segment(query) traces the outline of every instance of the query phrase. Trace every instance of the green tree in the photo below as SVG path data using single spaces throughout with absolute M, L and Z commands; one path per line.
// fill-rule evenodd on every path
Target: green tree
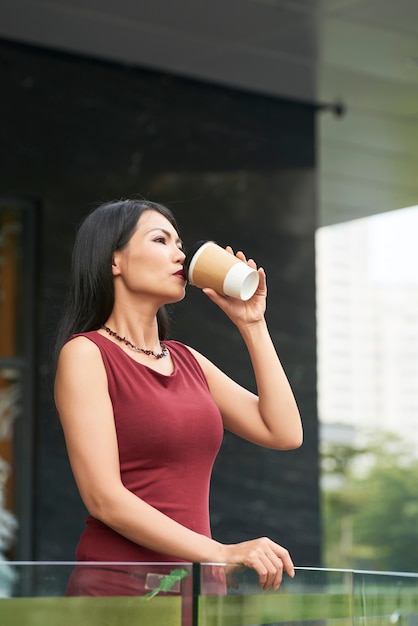
M 361 504 L 361 495 L 357 492 L 353 478 L 355 464 L 360 458 L 369 453 L 369 449 L 333 443 L 322 447 L 321 455 L 322 479 L 321 503 L 323 536 L 323 564 L 328 567 L 353 568 L 353 551 L 354 547 L 353 528 L 353 520 L 356 511 Z
M 366 480 L 359 481 L 357 489 L 363 491 L 363 503 L 355 512 L 353 533 L 357 545 L 369 546 L 370 553 L 367 565 L 374 569 L 378 569 L 398 571 L 418 571 L 418 460 L 406 466 L 400 467 L 398 463 L 388 464 L 376 463 L 371 469 Z
M 362 449 L 342 446 L 328 447 L 323 458 L 324 477 L 339 478 L 336 486 L 325 482 L 322 493 L 324 540 L 323 560 L 325 566 L 401 571 L 418 571 L 418 461 L 413 451 L 398 436 L 387 433 L 373 438 L 370 445 Z M 335 460 L 330 461 L 335 453 Z

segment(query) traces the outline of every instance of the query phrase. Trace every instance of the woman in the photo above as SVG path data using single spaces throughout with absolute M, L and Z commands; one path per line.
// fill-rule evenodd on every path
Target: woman
M 245 302 L 204 289 L 204 293 L 225 312 L 239 330 L 250 354 L 258 390 L 258 396 L 239 386 L 202 355 L 186 345 L 166 339 L 167 329 L 164 305 L 184 299 L 186 283 L 182 267 L 185 256 L 175 220 L 167 207 L 146 201 L 126 200 L 102 205 L 88 216 L 78 231 L 73 253 L 70 291 L 65 314 L 59 330 L 55 398 L 75 479 L 90 516 L 77 549 L 77 561 L 160 562 L 206 562 L 242 565 L 255 569 L 262 589 L 278 588 L 284 570 L 293 577 L 293 563 L 286 549 L 265 537 L 226 546 L 211 537 L 208 506 L 210 473 L 225 429 L 259 445 L 275 449 L 293 449 L 302 444 L 302 425 L 295 400 L 272 343 L 265 323 L 266 282 L 264 270 L 259 268 L 259 286 L 253 297 Z M 114 593 L 104 579 L 94 588 L 81 575 L 70 583 L 69 594 Z M 139 593 L 136 587 L 124 593 Z M 236 256 L 246 262 L 240 251 Z M 253 259 L 247 263 L 256 269 Z

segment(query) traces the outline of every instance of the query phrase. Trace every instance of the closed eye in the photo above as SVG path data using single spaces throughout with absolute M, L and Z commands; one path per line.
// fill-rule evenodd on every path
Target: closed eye
M 165 246 L 167 243 L 167 238 L 164 236 L 157 236 L 153 241 L 164 244 Z M 178 245 L 178 249 L 184 254 L 185 254 L 185 250 L 183 246 L 182 244 Z
M 162 228 L 154 228 L 156 229 L 152 229 L 152 231 L 157 230 L 163 233 L 161 236 L 161 234 L 156 237 L 152 240 L 158 243 L 161 243 L 165 245 L 170 241 L 172 237 L 171 233 Z M 178 247 L 181 252 L 185 253 L 184 249 L 183 248 L 183 243 L 180 238 L 176 237 L 175 241 Z

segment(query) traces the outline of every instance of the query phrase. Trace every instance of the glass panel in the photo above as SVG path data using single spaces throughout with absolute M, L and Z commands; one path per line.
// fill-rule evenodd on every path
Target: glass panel
M 418 410 L 418 247 L 415 242 L 418 229 L 418 205 L 318 229 L 317 236 L 318 404 L 321 433 L 322 475 L 321 480 L 323 543 L 322 562 L 327 566 L 353 569 L 416 572 L 418 568 L 418 509 L 417 500 L 418 468 L 418 430 L 416 426 Z
M 353 624 L 364 626 L 380 626 L 384 624 L 418 625 L 418 574 L 398 573 L 356 572 L 354 576 L 354 617 Z
M 365 626 L 379 626 L 399 623 L 410 626 L 418 624 L 418 574 L 397 574 L 358 572 L 347 570 L 331 570 L 304 568 L 297 568 L 294 580 L 285 575 L 279 590 L 265 592 L 260 588 L 254 571 L 245 568 L 233 570 L 229 567 L 202 565 L 200 577 L 200 594 L 198 606 L 199 626 L 274 626 L 278 624 L 311 625 L 319 623 L 325 626 L 348 626 L 353 624 Z M 214 595 L 213 580 L 224 581 L 223 595 Z
M 35 626 L 101 626 L 105 625 L 130 626 L 137 624 L 144 626 L 191 626 L 192 590 L 192 568 L 191 564 L 155 563 L 34 563 L 10 562 L 0 564 L 0 623 L 9 626 L 21 626 L 26 623 Z
M 238 569 L 209 565 L 202 565 L 201 576 L 201 595 L 199 605 L 199 624 L 206 626 L 259 626 L 288 623 L 303 623 L 308 625 L 320 620 L 324 625 L 339 624 L 351 624 L 352 606 L 352 588 L 353 580 L 351 571 L 316 570 L 307 568 L 297 568 L 294 580 L 285 575 L 278 591 L 270 590 L 266 592 L 261 589 L 254 571 L 246 568 Z M 212 593 L 212 588 L 207 582 L 214 579 L 224 579 L 224 595 L 216 597 Z
M 275 626 L 279 624 L 315 626 L 320 622 L 322 626 L 388 626 L 394 624 L 418 626 L 418 574 L 388 573 L 298 568 L 294 579 L 285 576 L 279 590 L 265 592 L 260 588 L 254 570 L 209 564 L 137 563 L 47 563 L 0 562 L 0 623 L 9 626 L 57 626 L 132 626 L 137 623 L 143 626 Z

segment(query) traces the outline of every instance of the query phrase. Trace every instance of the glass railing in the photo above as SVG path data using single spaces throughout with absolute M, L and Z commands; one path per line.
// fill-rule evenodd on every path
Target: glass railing
M 49 562 L 0 562 L 0 626 L 178 626 L 192 623 L 193 596 L 192 582 L 192 564 L 154 563 L 139 564 L 125 563 L 71 563 Z
M 296 568 L 295 578 L 291 579 L 285 576 L 278 591 L 264 591 L 259 587 L 254 570 L 226 568 L 227 593 L 223 595 L 212 595 L 204 589 L 205 570 L 214 566 L 201 565 L 201 586 L 198 600 L 197 623 L 202 626 L 254 626 L 284 624 L 310 624 L 314 622 L 329 626 L 333 625 L 344 626 L 350 624 L 365 626 L 378 626 L 397 624 L 405 626 L 418 625 L 418 574 L 306 568 Z
M 255 572 L 249 569 L 207 564 L 193 564 L 154 563 L 140 564 L 108 563 L 0 562 L 0 626 L 275 626 L 279 624 L 295 625 L 348 626 L 381 626 L 397 624 L 401 626 L 418 626 L 418 574 L 306 568 L 296 568 L 295 579 L 285 576 L 279 590 L 264 592 L 259 586 Z

